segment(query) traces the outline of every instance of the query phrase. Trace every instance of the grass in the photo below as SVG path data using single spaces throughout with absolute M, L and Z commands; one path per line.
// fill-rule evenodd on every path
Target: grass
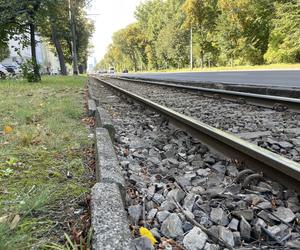
M 234 67 L 228 66 L 223 66 L 213 67 L 207 68 L 209 67 L 201 68 L 197 68 L 189 69 L 191 68 L 171 69 L 155 70 L 145 71 L 148 72 L 197 72 L 224 71 L 231 71 L 252 70 L 286 70 L 291 69 L 300 70 L 300 64 L 271 64 L 267 65 L 258 65 L 250 66 L 252 65 L 236 66 L 232 66 Z M 135 72 L 138 73 L 143 73 L 141 72 Z
M 65 240 L 64 233 L 68 234 L 78 226 L 75 216 L 82 216 L 84 197 L 88 194 L 93 181 L 93 174 L 91 168 L 87 167 L 85 153 L 92 143 L 88 138 L 88 128 L 80 121 L 84 116 L 84 85 L 86 77 L 79 76 L 75 77 L 44 77 L 41 83 L 28 83 L 22 80 L 6 80 L 0 81 L 0 131 L 11 126 L 12 130 L 9 134 L 0 133 L 0 249 L 48 249 L 50 244 L 63 246 Z

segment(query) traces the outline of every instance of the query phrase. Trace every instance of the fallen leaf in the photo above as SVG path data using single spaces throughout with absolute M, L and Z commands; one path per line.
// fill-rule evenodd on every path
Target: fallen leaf
M 156 244 L 157 242 L 157 241 L 153 235 L 151 231 L 144 227 L 140 227 L 139 231 L 141 236 L 143 236 L 147 238 L 151 241 L 152 245 Z
M 10 224 L 10 228 L 11 230 L 15 229 L 18 224 L 20 220 L 21 219 L 19 215 L 17 215 L 19 214 L 15 215 L 11 223 Z
M 13 130 L 14 129 L 10 126 L 5 126 L 4 129 L 4 133 L 7 134 L 11 133 Z

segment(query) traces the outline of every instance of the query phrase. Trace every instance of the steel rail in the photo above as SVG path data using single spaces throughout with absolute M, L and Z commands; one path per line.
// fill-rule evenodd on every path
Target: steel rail
M 152 109 L 157 112 L 168 118 L 171 123 L 187 132 L 209 147 L 213 151 L 218 153 L 230 159 L 238 162 L 248 168 L 262 172 L 273 179 L 278 181 L 288 187 L 300 192 L 300 164 L 260 147 L 246 141 L 236 136 L 210 126 L 195 119 L 179 113 L 171 109 L 158 104 L 114 85 L 102 79 L 95 77 L 93 78 L 97 80 L 109 87 Z
M 206 88 L 200 87 L 190 86 L 179 84 L 175 84 L 163 82 L 152 81 L 135 79 L 120 77 L 113 77 L 119 80 L 149 84 L 158 85 L 160 86 L 176 88 L 190 90 L 200 92 L 210 97 L 216 98 L 220 98 L 241 103 L 256 105 L 270 108 L 281 111 L 290 110 L 295 112 L 300 113 L 300 99 L 296 98 L 283 97 L 270 95 L 256 94 L 243 92 L 227 90 Z

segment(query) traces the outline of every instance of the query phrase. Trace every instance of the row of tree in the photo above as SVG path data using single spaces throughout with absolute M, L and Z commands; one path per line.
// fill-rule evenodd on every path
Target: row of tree
M 89 0 L 0 0 L 0 60 L 6 57 L 10 54 L 7 48 L 9 39 L 17 39 L 23 47 L 31 46 L 32 62 L 34 65 L 35 75 L 39 75 L 36 59 L 36 54 L 35 49 L 37 41 L 35 39 L 37 33 L 45 40 L 49 42 L 52 46 L 59 59 L 61 71 L 63 75 L 67 75 L 66 63 L 72 63 L 72 34 L 70 26 L 70 10 L 74 16 L 75 32 L 75 39 L 76 39 L 79 70 L 81 73 L 85 70 L 87 61 L 89 44 L 89 39 L 93 33 L 94 25 L 87 17 L 85 11 L 86 6 L 89 4 Z
M 113 42 L 109 46 L 106 54 L 99 64 L 97 68 L 105 68 L 113 66 L 120 70 L 126 68 L 133 70 L 144 70 L 188 67 L 190 62 L 190 44 L 192 36 L 193 62 L 195 67 L 226 65 L 236 65 L 274 63 L 293 63 L 300 62 L 300 0 L 176 0 L 147 0 L 137 7 L 135 15 L 138 21 L 113 34 Z

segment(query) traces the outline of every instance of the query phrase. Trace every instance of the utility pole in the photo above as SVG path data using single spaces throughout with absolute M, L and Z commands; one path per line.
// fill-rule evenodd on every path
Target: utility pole
M 75 25 L 74 8 L 74 0 L 69 0 L 69 13 L 71 29 L 72 37 L 72 53 L 73 69 L 73 73 L 74 75 L 78 75 L 78 59 L 77 54 L 76 37 Z
M 193 38 L 192 40 L 193 36 L 193 32 L 192 27 L 191 25 L 190 32 L 190 68 L 193 69 Z

